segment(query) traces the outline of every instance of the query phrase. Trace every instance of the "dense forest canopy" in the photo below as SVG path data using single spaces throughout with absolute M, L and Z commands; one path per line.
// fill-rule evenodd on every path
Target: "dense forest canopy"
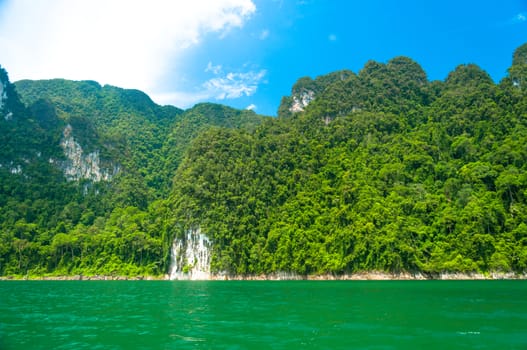
M 198 228 L 212 240 L 212 271 L 243 275 L 279 272 L 306 274 L 338 274 L 368 271 L 441 273 L 446 272 L 526 272 L 527 264 L 527 43 L 515 50 L 507 76 L 497 84 L 476 64 L 460 64 L 442 81 L 429 81 L 421 66 L 408 57 L 396 57 L 385 63 L 370 61 L 357 73 L 345 70 L 314 78 L 300 78 L 289 96 L 283 98 L 276 119 L 213 104 L 200 104 L 186 111 L 156 105 L 142 92 L 91 83 L 62 80 L 8 82 L 6 71 L 0 70 L 3 97 L 0 106 L 0 275 L 79 274 L 161 275 L 167 272 L 172 240 Z

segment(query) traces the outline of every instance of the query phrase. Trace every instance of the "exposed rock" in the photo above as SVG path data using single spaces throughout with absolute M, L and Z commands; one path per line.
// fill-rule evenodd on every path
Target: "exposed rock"
M 117 166 L 112 173 L 106 169 L 101 169 L 100 162 L 99 151 L 97 150 L 88 154 L 84 155 L 82 147 L 74 138 L 72 134 L 72 127 L 68 124 L 64 130 L 63 134 L 63 138 L 60 144 L 63 150 L 67 160 L 63 162 L 62 167 L 67 180 L 72 181 L 86 179 L 98 182 L 102 180 L 109 181 L 118 170 Z
M 198 229 L 187 231 L 183 239 L 176 238 L 173 243 L 172 248 L 172 261 L 169 275 L 171 280 L 207 280 L 211 279 L 210 265 L 211 259 L 211 243 L 207 236 Z
M 11 168 L 10 167 L 10 172 L 13 174 L 21 174 L 22 172 L 22 167 L 19 165 L 17 165 L 15 166 Z
M 2 109 L 7 99 L 7 82 L 3 81 L 0 78 L 0 110 Z
M 293 100 L 291 106 L 289 110 L 294 113 L 303 111 L 315 97 L 315 95 L 313 91 L 309 90 L 307 90 L 298 95 L 293 95 Z
M 8 109 L 4 110 L 4 106 L 6 105 L 8 96 L 7 95 L 7 87 L 8 81 L 4 81 L 0 78 L 0 110 L 4 115 L 4 119 L 7 121 L 11 120 L 13 115 Z

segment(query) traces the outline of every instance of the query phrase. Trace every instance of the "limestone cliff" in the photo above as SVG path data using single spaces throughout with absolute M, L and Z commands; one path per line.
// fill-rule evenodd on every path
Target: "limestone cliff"
M 61 162 L 61 166 L 67 179 L 71 181 L 77 181 L 83 179 L 90 180 L 96 182 L 103 181 L 109 181 L 119 170 L 118 166 L 114 166 L 112 171 L 102 168 L 98 149 L 88 154 L 85 154 L 80 144 L 75 139 L 73 135 L 73 130 L 72 126 L 68 124 L 63 131 L 63 136 L 60 145 L 63 150 L 66 157 L 65 161 Z
M 337 81 L 344 81 L 354 75 L 353 71 L 343 70 L 320 76 L 319 76 L 314 79 L 307 77 L 300 78 L 294 85 L 292 88 L 290 96 L 285 96 L 282 100 L 278 111 L 279 117 L 286 117 L 296 113 L 303 112 L 311 102 L 320 96 L 327 87 Z
M 302 112 L 309 104 L 315 97 L 315 95 L 314 91 L 310 90 L 305 90 L 298 94 L 293 96 L 292 99 L 292 103 L 289 109 L 289 111 L 294 112 L 292 113 Z
M 200 228 L 192 230 L 188 230 L 183 238 L 176 238 L 173 242 L 171 252 L 171 264 L 169 274 L 169 278 L 172 280 L 207 280 L 211 278 L 210 264 L 211 262 L 211 242 L 207 236 L 201 232 Z
M 12 119 L 12 113 L 7 106 L 9 81 L 5 72 L 0 72 L 0 115 L 7 121 Z

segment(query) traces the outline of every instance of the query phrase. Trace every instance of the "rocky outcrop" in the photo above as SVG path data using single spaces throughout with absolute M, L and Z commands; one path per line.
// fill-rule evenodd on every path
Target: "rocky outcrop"
M 315 93 L 311 90 L 306 90 L 308 91 L 304 91 L 300 94 L 296 95 L 293 96 L 292 101 L 291 107 L 289 109 L 292 113 L 302 112 L 309 104 L 315 97 Z
M 84 154 L 82 147 L 75 139 L 72 134 L 73 128 L 68 124 L 63 132 L 63 137 L 60 144 L 67 159 L 61 163 L 65 177 L 70 181 L 77 181 L 83 179 L 91 180 L 95 182 L 111 180 L 114 174 L 118 171 L 118 167 L 115 167 L 111 173 L 108 169 L 102 169 L 100 163 L 99 150 L 86 154 Z
M 12 112 L 5 108 L 7 105 L 7 101 L 8 97 L 7 90 L 9 82 L 8 83 L 7 79 L 2 79 L 2 75 L 0 73 L 0 116 L 1 114 L 6 121 L 7 121 L 11 120 L 13 115 Z
M 207 280 L 211 279 L 210 263 L 211 261 L 211 243 L 208 237 L 198 229 L 192 230 L 188 230 L 183 238 L 176 238 L 173 243 L 172 248 L 171 265 L 169 275 L 169 279 L 174 280 Z
M 7 82 L 5 82 L 0 79 L 0 110 L 3 109 L 4 104 L 7 99 L 7 85 L 6 87 Z

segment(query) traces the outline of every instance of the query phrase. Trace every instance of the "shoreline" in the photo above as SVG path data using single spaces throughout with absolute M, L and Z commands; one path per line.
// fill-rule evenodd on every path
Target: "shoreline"
M 369 271 L 350 274 L 335 275 L 331 274 L 315 275 L 301 275 L 290 273 L 279 273 L 255 275 L 235 275 L 221 274 L 211 275 L 207 278 L 194 278 L 190 275 L 180 279 L 174 280 L 215 281 L 291 281 L 295 280 L 314 281 L 376 281 L 427 280 L 527 280 L 527 272 L 522 273 L 504 272 L 472 273 L 423 273 L 419 272 L 415 273 L 404 272 L 398 273 L 390 273 L 375 271 Z M 169 275 L 155 276 L 131 276 L 109 275 L 95 275 L 91 276 L 77 275 L 62 275 L 58 276 L 0 276 L 0 281 L 19 281 L 23 280 L 34 281 L 142 281 L 170 281 Z
M 397 281 L 406 280 L 410 281 L 417 280 L 506 280 L 527 280 L 527 273 L 520 274 L 509 272 L 490 272 L 485 274 L 481 273 L 436 273 L 432 274 L 403 272 L 401 273 L 390 273 L 373 271 L 367 272 L 358 272 L 353 274 L 331 275 L 333 274 L 315 275 L 275 274 L 260 275 L 252 276 L 237 276 L 221 275 L 213 276 L 210 280 L 237 280 L 241 281 L 245 280 L 250 281 L 252 280 L 257 281 L 302 280 L 313 281 L 388 281 L 392 280 Z
M 143 280 L 152 281 L 157 280 L 159 281 L 166 280 L 165 276 L 131 276 L 109 275 L 95 275 L 91 276 L 79 275 L 59 275 L 55 276 L 0 276 L 0 281 L 126 281 L 124 280 L 133 281 L 138 281 Z

